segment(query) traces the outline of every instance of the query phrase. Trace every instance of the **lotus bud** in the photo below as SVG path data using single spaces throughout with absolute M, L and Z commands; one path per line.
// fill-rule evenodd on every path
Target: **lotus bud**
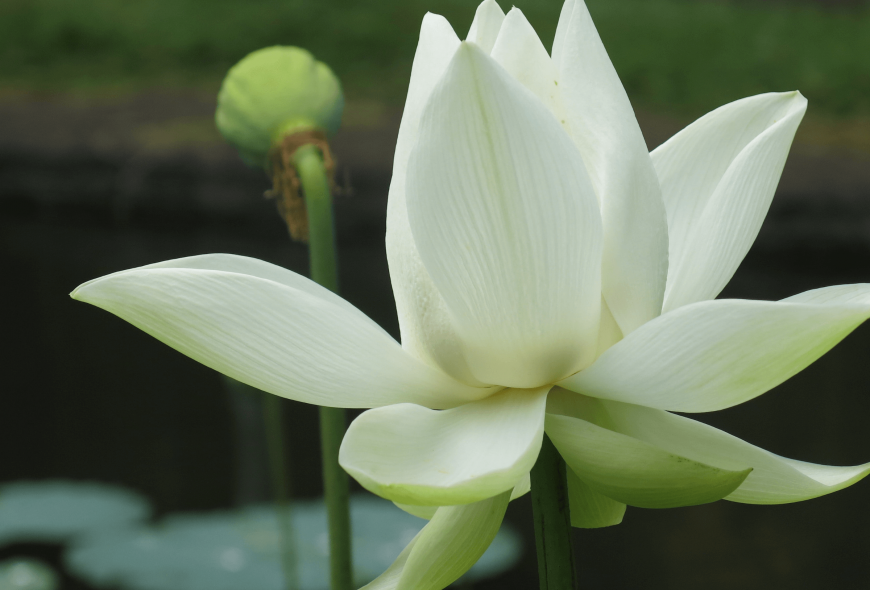
M 243 159 L 253 165 L 268 167 L 269 150 L 285 136 L 301 130 L 320 131 L 328 137 L 333 136 L 339 127 L 344 103 L 340 82 L 327 65 L 315 60 L 308 51 L 297 47 L 273 46 L 252 52 L 231 68 L 223 82 L 218 98 L 216 121 L 219 131 L 240 153 Z
M 293 153 L 303 145 L 314 145 L 321 151 L 326 169 L 331 179 L 334 165 L 327 140 L 339 129 L 344 102 L 340 82 L 327 65 L 318 61 L 305 49 L 286 46 L 275 46 L 254 51 L 231 68 L 223 82 L 219 95 L 215 119 L 217 127 L 226 140 L 234 146 L 247 163 L 264 168 L 272 174 L 273 189 L 266 195 L 276 199 L 279 211 L 287 224 L 293 239 L 307 241 L 307 218 L 304 200 L 299 195 L 300 183 L 293 164 Z

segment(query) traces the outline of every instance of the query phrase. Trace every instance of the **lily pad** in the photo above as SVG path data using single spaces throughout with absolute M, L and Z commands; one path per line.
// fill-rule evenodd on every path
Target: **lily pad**
M 126 526 L 144 521 L 151 515 L 150 505 L 143 497 L 124 488 L 100 483 L 51 480 L 39 482 L 17 482 L 0 485 L 0 545 L 22 542 L 64 542 L 83 533 Z
M 128 590 L 285 590 L 284 578 L 279 557 L 280 538 L 275 509 L 269 506 L 254 506 L 236 511 L 168 516 L 156 525 L 102 533 L 77 540 L 66 554 L 67 568 L 96 587 L 119 587 Z M 359 585 L 369 581 L 386 569 L 426 522 L 400 510 L 391 503 L 370 495 L 354 495 L 351 502 L 355 574 Z M 322 501 L 295 502 L 291 508 L 296 559 L 294 588 L 301 590 L 327 590 L 329 586 L 326 513 Z M 506 570 L 515 564 L 521 554 L 521 542 L 518 534 L 505 524 L 486 554 L 466 575 L 467 580 L 481 579 Z
M 59 586 L 59 577 L 52 567 L 38 560 L 29 558 L 14 558 L 0 562 L 0 590 L 57 590 Z

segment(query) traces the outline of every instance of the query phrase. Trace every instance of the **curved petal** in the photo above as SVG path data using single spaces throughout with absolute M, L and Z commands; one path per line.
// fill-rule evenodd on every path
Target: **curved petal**
M 549 110 L 491 59 L 471 44 L 463 44 L 426 107 L 419 139 L 410 159 L 407 186 L 409 219 L 419 253 L 455 321 L 472 372 L 479 381 L 513 387 L 538 387 L 579 369 L 594 360 L 600 305 L 599 281 L 601 237 L 599 212 L 579 154 Z
M 663 313 L 690 303 L 715 298 L 730 279 L 754 241 L 769 208 L 796 130 L 806 110 L 807 100 L 797 92 L 763 94 L 739 100 L 719 108 L 690 125 L 654 151 L 651 155 L 660 181 L 667 213 L 670 236 L 670 264 Z
M 511 495 L 506 492 L 475 503 L 456 506 L 446 506 L 439 508 L 430 521 L 413 539 L 389 568 L 381 576 L 360 590 L 442 590 L 458 579 L 477 562 L 492 542 L 500 527 Z
M 668 313 L 640 328 L 606 351 L 591 367 L 560 382 L 561 387 L 590 396 L 681 412 L 703 412 L 728 408 L 758 396 L 802 370 L 830 349 L 870 316 L 870 285 L 858 284 L 821 289 L 778 302 L 738 300 L 720 300 L 695 303 Z
M 484 0 L 477 8 L 474 18 L 467 36 L 466 41 L 474 43 L 483 51 L 487 54 L 491 52 L 498 36 L 503 22 L 505 18 L 505 14 L 495 0 Z
M 559 86 L 573 138 L 579 148 L 600 201 L 604 228 L 604 245 L 602 269 L 603 294 L 622 332 L 626 334 L 660 314 L 666 284 L 668 261 L 668 231 L 665 210 L 657 177 L 644 140 L 628 98 L 606 52 L 583 0 L 568 0 L 563 7 L 553 51 L 553 60 L 559 71 Z
M 598 337 L 597 356 L 600 356 L 605 351 L 622 339 L 623 335 L 611 312 L 605 301 L 602 298 L 601 318 Z
M 436 411 L 410 404 L 399 404 L 365 412 L 352 423 L 341 445 L 339 462 L 363 487 L 378 495 L 398 503 L 424 505 L 451 505 L 475 502 L 514 488 L 533 466 L 541 446 L 547 387 L 534 390 L 505 390 L 483 400 L 444 411 Z
M 540 101 L 549 109 L 567 131 L 568 128 L 567 117 L 562 104 L 558 83 L 558 72 L 550 57 L 535 31 L 519 8 L 514 7 L 508 13 L 503 23 L 491 53 L 492 58 L 498 63 L 515 79 L 537 96 Z
M 715 428 L 690 419 L 660 410 L 616 402 L 602 401 L 616 430 L 676 454 L 722 468 L 736 470 L 748 467 L 754 469 L 742 484 L 724 499 L 750 504 L 778 504 L 802 501 L 834 492 L 849 486 L 870 474 L 870 463 L 848 467 L 838 467 L 811 464 L 780 457 Z
M 230 254 L 217 253 L 194 256 L 168 260 L 139 267 L 135 270 L 160 269 L 181 269 L 221 271 L 251 276 L 281 284 L 305 292 L 356 313 L 360 313 L 354 306 L 335 293 L 304 276 L 279 266 L 254 258 Z M 102 277 L 95 280 L 100 281 L 130 272 L 125 270 Z
M 429 521 L 435 514 L 440 506 L 434 505 L 431 506 L 427 505 L 421 505 L 405 504 L 397 502 L 393 503 L 402 510 L 412 515 Z
M 419 41 L 413 63 L 409 88 L 398 136 L 388 200 L 385 241 L 392 286 L 395 298 L 403 348 L 416 357 L 431 365 L 438 366 L 455 378 L 473 385 L 481 385 L 472 375 L 463 356 L 448 311 L 421 260 L 409 226 L 405 193 L 408 159 L 418 137 L 420 119 L 424 106 L 437 82 L 443 75 L 460 42 L 450 25 L 443 17 L 427 13 L 423 20 Z
M 548 413 L 546 417 L 546 432 L 570 468 L 593 491 L 625 504 L 647 508 L 666 508 L 701 504 L 719 500 L 734 491 L 752 470 L 734 471 L 717 468 L 667 452 L 655 446 L 578 418 Z
M 512 501 L 529 493 L 531 488 L 530 479 L 530 474 L 528 473 L 523 476 L 523 478 L 516 485 L 512 491 L 510 499 Z
M 622 522 L 627 505 L 595 492 L 592 488 L 576 475 L 572 469 L 567 469 L 566 475 L 569 498 L 571 525 L 578 528 L 590 529 L 617 525 Z
M 858 283 L 825 287 L 803 292 L 781 300 L 781 303 L 798 303 L 812 305 L 855 306 L 862 307 L 870 304 L 870 284 L 862 284 Z
M 565 0 L 560 11 L 560 16 L 558 21 L 551 52 L 552 57 L 557 66 L 559 65 L 565 50 L 565 45 L 569 29 L 572 27 L 571 20 L 574 10 L 575 0 Z
M 423 519 L 429 520 L 434 516 L 440 506 L 415 505 L 398 503 L 394 502 L 395 505 L 404 511 Z M 510 502 L 524 495 L 530 491 L 530 475 L 527 473 L 513 489 L 510 496 Z
M 318 405 L 365 408 L 411 401 L 432 407 L 450 407 L 487 396 L 492 391 L 464 385 L 411 357 L 383 330 L 353 306 L 305 278 L 258 261 L 227 256 L 184 259 L 121 272 L 87 282 L 76 289 L 71 296 L 110 311 L 186 355 L 237 380 L 276 395 Z

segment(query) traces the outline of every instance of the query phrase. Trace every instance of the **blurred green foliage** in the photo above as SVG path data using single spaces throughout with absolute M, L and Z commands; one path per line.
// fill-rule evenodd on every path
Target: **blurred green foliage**
M 334 69 L 344 83 L 349 99 L 372 98 L 399 104 L 403 101 L 421 19 L 427 10 L 445 15 L 463 37 L 473 16 L 477 0 L 58 0 L 3 0 L 0 4 L 0 85 L 29 89 L 65 90 L 152 85 L 195 86 L 216 90 L 227 69 L 250 51 L 277 43 L 303 46 Z M 637 105 L 695 114 L 743 96 L 766 91 L 800 89 L 810 100 L 813 111 L 839 115 L 870 114 L 870 8 L 824 10 L 808 4 L 736 3 L 725 0 L 588 0 L 591 12 L 623 82 Z M 551 44 L 562 0 L 513 0 L 526 14 L 549 48 Z

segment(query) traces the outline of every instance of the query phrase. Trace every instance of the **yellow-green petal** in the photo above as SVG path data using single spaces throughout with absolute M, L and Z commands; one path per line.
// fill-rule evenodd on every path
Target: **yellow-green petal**
M 870 464 L 842 467 L 813 464 L 781 457 L 715 428 L 685 417 L 654 409 L 623 403 L 602 401 L 616 430 L 670 452 L 725 469 L 739 469 L 752 466 L 752 471 L 739 487 L 725 498 L 736 502 L 756 504 L 780 504 L 801 501 L 821 496 L 843 489 L 866 477 L 870 471 Z
M 568 469 L 566 474 L 568 489 L 571 523 L 573 527 L 589 529 L 606 527 L 616 525 L 622 522 L 626 509 L 626 504 L 614 500 L 595 491 L 575 474 L 572 469 Z
M 607 429 L 578 418 L 561 415 L 546 414 L 546 432 L 569 466 L 592 490 L 625 504 L 647 508 L 667 508 L 701 504 L 716 501 L 730 494 L 745 480 L 751 469 L 734 471 L 710 466 L 663 450 L 645 442 Z
M 405 504 L 394 502 L 397 507 L 408 513 L 423 519 L 429 520 L 433 517 L 440 506 L 434 505 L 430 506 L 426 505 L 419 505 Z M 530 492 L 530 474 L 526 473 L 514 487 L 509 500 L 512 501 Z
M 374 581 L 361 590 L 442 590 L 458 579 L 475 564 L 493 541 L 501 525 L 510 497 L 510 492 L 505 492 L 494 497 L 470 504 L 455 506 L 446 506 L 439 508 L 428 524 L 414 538 L 390 567 Z

